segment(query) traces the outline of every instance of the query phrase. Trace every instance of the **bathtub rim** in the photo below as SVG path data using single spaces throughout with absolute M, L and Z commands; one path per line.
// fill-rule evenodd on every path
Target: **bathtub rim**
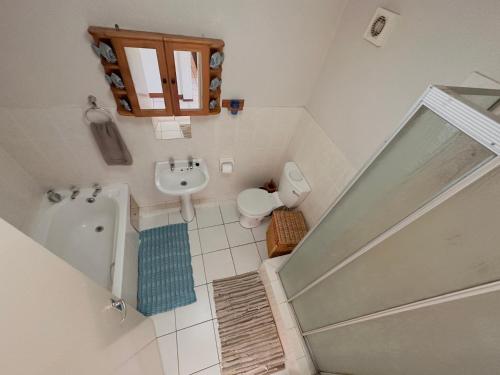
M 112 280 L 111 289 L 104 288 L 110 291 L 115 297 L 122 298 L 123 290 L 123 285 L 126 239 L 127 233 L 131 231 L 136 232 L 129 223 L 130 201 L 130 190 L 128 185 L 124 183 L 112 183 L 114 184 L 103 185 L 100 196 L 106 196 L 114 201 L 116 205 L 114 234 L 112 254 L 112 262 L 114 265 Z M 57 210 L 57 203 L 53 204 L 48 201 L 45 194 L 43 194 L 36 214 L 27 222 L 26 229 L 26 233 L 34 240 L 40 244 L 55 256 L 58 256 L 45 246 L 52 217 Z M 71 204 L 70 199 L 71 191 L 67 189 L 55 189 L 55 191 L 62 194 L 65 197 L 61 203 L 66 204 Z M 90 196 L 93 191 L 92 187 L 85 187 L 80 189 L 80 196 L 76 199 Z M 65 261 L 66 263 L 80 272 L 80 270 Z M 84 275 L 94 282 L 88 275 Z

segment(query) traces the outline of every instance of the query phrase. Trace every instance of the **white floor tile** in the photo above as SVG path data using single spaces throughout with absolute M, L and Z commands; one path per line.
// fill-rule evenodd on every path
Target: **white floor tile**
M 255 241 L 262 241 L 266 240 L 266 233 L 268 226 L 270 222 L 270 218 L 265 218 L 259 226 L 255 228 L 252 228 L 253 236 L 254 234 Z
M 155 328 L 157 337 L 165 335 L 170 333 L 175 332 L 176 328 L 175 322 L 175 318 L 174 309 L 169 311 L 154 315 L 151 317 L 153 321 Z
M 240 214 L 238 210 L 236 201 L 227 201 L 220 204 L 220 209 L 222 214 L 223 222 L 226 223 L 236 222 L 239 221 Z
M 229 249 L 224 250 L 213 252 L 207 254 L 203 254 L 203 258 L 205 266 L 206 276 L 208 284 L 209 283 L 216 279 L 224 278 L 236 275 L 230 251 Z
M 198 227 L 201 228 L 223 224 L 219 206 L 213 206 L 197 206 L 195 209 L 198 223 Z
M 221 346 L 220 336 L 219 334 L 218 327 L 219 329 L 219 324 L 217 319 L 215 319 L 213 320 L 214 330 L 216 341 L 217 349 L 219 357 L 219 360 L 222 361 Z
M 220 365 L 216 365 L 198 372 L 192 375 L 220 375 L 221 373 Z
M 212 313 L 212 317 L 215 319 L 217 318 L 215 305 L 214 296 L 213 284 L 211 283 L 209 283 L 208 285 L 207 283 L 209 300 L 210 304 Z
M 189 239 L 191 256 L 195 256 L 201 254 L 201 247 L 199 238 L 199 234 L 198 230 L 190 230 L 188 231 Z
M 202 252 L 205 253 L 225 249 L 229 247 L 228 241 L 227 241 L 225 229 L 223 225 L 222 225 L 205 228 L 199 230 L 199 235 Z
M 231 248 L 231 252 L 233 257 L 234 264 L 237 274 L 241 274 L 249 272 L 258 270 L 261 263 L 261 259 L 256 246 L 255 243 L 244 245 Z
M 140 217 L 140 231 L 149 229 L 163 226 L 168 225 L 168 213 L 164 213 L 162 214 L 143 216 Z
M 187 375 L 210 367 L 219 363 L 212 320 L 204 323 L 178 331 L 177 336 L 178 343 L 179 375 Z
M 257 242 L 256 245 L 258 249 L 259 254 L 262 260 L 263 261 L 269 258 L 268 253 L 267 246 L 267 242 L 265 241 L 259 241 L 261 242 Z
M 178 367 L 177 346 L 176 333 L 171 333 L 171 334 L 158 338 L 158 345 L 163 365 L 164 375 L 178 375 Z
M 192 257 L 192 261 L 191 262 L 193 270 L 194 285 L 197 286 L 201 285 L 206 283 L 206 279 L 205 274 L 203 260 L 201 255 L 197 255 L 199 256 Z
M 243 228 L 238 221 L 234 223 L 226 224 L 226 232 L 228 240 L 230 246 L 233 247 L 250 243 L 254 242 L 254 238 L 250 229 Z
M 180 211 L 169 212 L 169 224 L 174 224 L 183 223 L 185 222 L 181 215 Z M 197 219 L 195 216 L 192 221 L 188 224 L 188 230 L 192 230 L 197 229 Z
M 196 298 L 196 302 L 186 306 L 180 307 L 175 309 L 176 325 L 178 330 L 184 328 L 212 319 L 211 311 L 208 296 L 207 285 L 202 285 L 195 288 Z

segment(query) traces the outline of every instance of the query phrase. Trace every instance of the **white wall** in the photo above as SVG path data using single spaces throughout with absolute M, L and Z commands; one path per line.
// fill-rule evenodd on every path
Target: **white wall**
M 315 81 L 332 39 L 337 20 L 345 4 L 345 0 L 282 0 L 208 1 L 196 0 L 96 1 L 50 1 L 21 0 L 4 6 L 0 15 L 0 29 L 7 37 L 0 40 L 2 59 L 0 66 L 0 104 L 3 108 L 0 117 L 1 128 L 13 133 L 16 137 L 2 141 L 4 130 L 0 130 L 0 144 L 44 187 L 67 187 L 72 184 L 88 185 L 94 182 L 128 182 L 140 206 L 152 205 L 175 199 L 161 194 L 154 187 L 153 172 L 154 161 L 192 156 L 206 158 L 212 178 L 209 187 L 197 197 L 222 199 L 233 197 L 242 189 L 260 184 L 269 178 L 279 176 L 284 153 Z M 193 138 L 189 140 L 161 141 L 154 138 L 150 120 L 117 116 L 118 126 L 134 158 L 133 166 L 108 167 L 104 163 L 87 128 L 82 121 L 82 112 L 87 106 L 86 100 L 88 93 L 96 95 L 100 104 L 114 109 L 114 102 L 98 59 L 92 52 L 86 30 L 89 25 L 112 26 L 117 22 L 122 28 L 221 38 L 226 42 L 222 92 L 223 98 L 239 97 L 245 99 L 245 110 L 234 119 L 225 111 L 219 116 L 193 118 Z M 234 174 L 230 178 L 218 174 L 218 159 L 223 156 L 233 156 L 236 162 Z
M 37 209 L 40 203 L 42 196 L 41 186 L 18 164 L 0 145 L 0 216 L 8 222 L 21 230 L 25 229 L 25 226 Z
M 382 143 L 398 126 L 404 115 L 430 83 L 458 85 L 473 71 L 478 71 L 495 79 L 500 80 L 500 51 L 498 37 L 500 33 L 500 5 L 498 0 L 469 1 L 465 0 L 425 0 L 421 1 L 403 0 L 380 1 L 376 0 L 351 0 L 347 4 L 326 61 L 307 107 L 312 115 L 350 162 L 359 168 Z M 382 6 L 401 14 L 400 22 L 384 47 L 378 48 L 363 39 L 363 34 L 377 6 Z
M 303 106 L 309 96 L 332 39 L 336 23 L 346 0 L 237 0 L 144 0 L 139 2 L 134 0 L 87 0 L 47 1 L 22 0 L 5 3 L 0 14 L 0 32 L 7 37 L 1 39 L 2 61 L 0 68 L 0 104 L 10 107 L 85 105 L 87 94 L 92 93 L 110 105 L 114 104 L 99 63 L 89 46 L 90 38 L 85 30 L 90 25 L 113 27 L 116 22 L 121 28 L 220 38 L 225 41 L 226 59 L 223 66 L 223 98 L 243 97 L 249 106 Z
M 460 85 L 474 70 L 500 80 L 500 49 L 497 44 L 500 33 L 500 7 L 498 1 L 424 1 L 396 0 L 385 2 L 370 0 L 350 0 L 343 13 L 326 60 L 296 131 L 285 154 L 287 158 L 296 161 L 312 187 L 312 192 L 300 206 L 309 224 L 313 226 L 363 164 L 397 128 L 405 114 L 430 83 Z M 363 39 L 363 33 L 377 6 L 383 6 L 401 14 L 401 20 L 385 47 L 378 48 Z

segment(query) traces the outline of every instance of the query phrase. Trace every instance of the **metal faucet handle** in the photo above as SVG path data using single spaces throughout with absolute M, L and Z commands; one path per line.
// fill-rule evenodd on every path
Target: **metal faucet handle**
M 74 200 L 80 193 L 80 189 L 76 186 L 72 186 L 70 187 L 71 195 L 71 199 Z

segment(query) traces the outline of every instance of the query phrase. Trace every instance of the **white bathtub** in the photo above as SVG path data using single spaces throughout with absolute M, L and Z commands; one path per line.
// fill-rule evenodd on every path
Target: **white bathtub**
M 103 287 L 110 290 L 116 296 L 126 299 L 129 304 L 136 305 L 137 283 L 137 268 L 138 234 L 130 225 L 129 192 L 128 186 L 124 184 L 103 186 L 103 188 L 92 204 L 86 200 L 91 197 L 94 189 L 90 188 L 81 189 L 79 194 L 74 200 L 70 199 L 71 192 L 67 190 L 56 190 L 65 197 L 60 203 L 50 203 L 46 196 L 43 197 L 39 211 L 32 223 L 30 234 L 35 240 Z

